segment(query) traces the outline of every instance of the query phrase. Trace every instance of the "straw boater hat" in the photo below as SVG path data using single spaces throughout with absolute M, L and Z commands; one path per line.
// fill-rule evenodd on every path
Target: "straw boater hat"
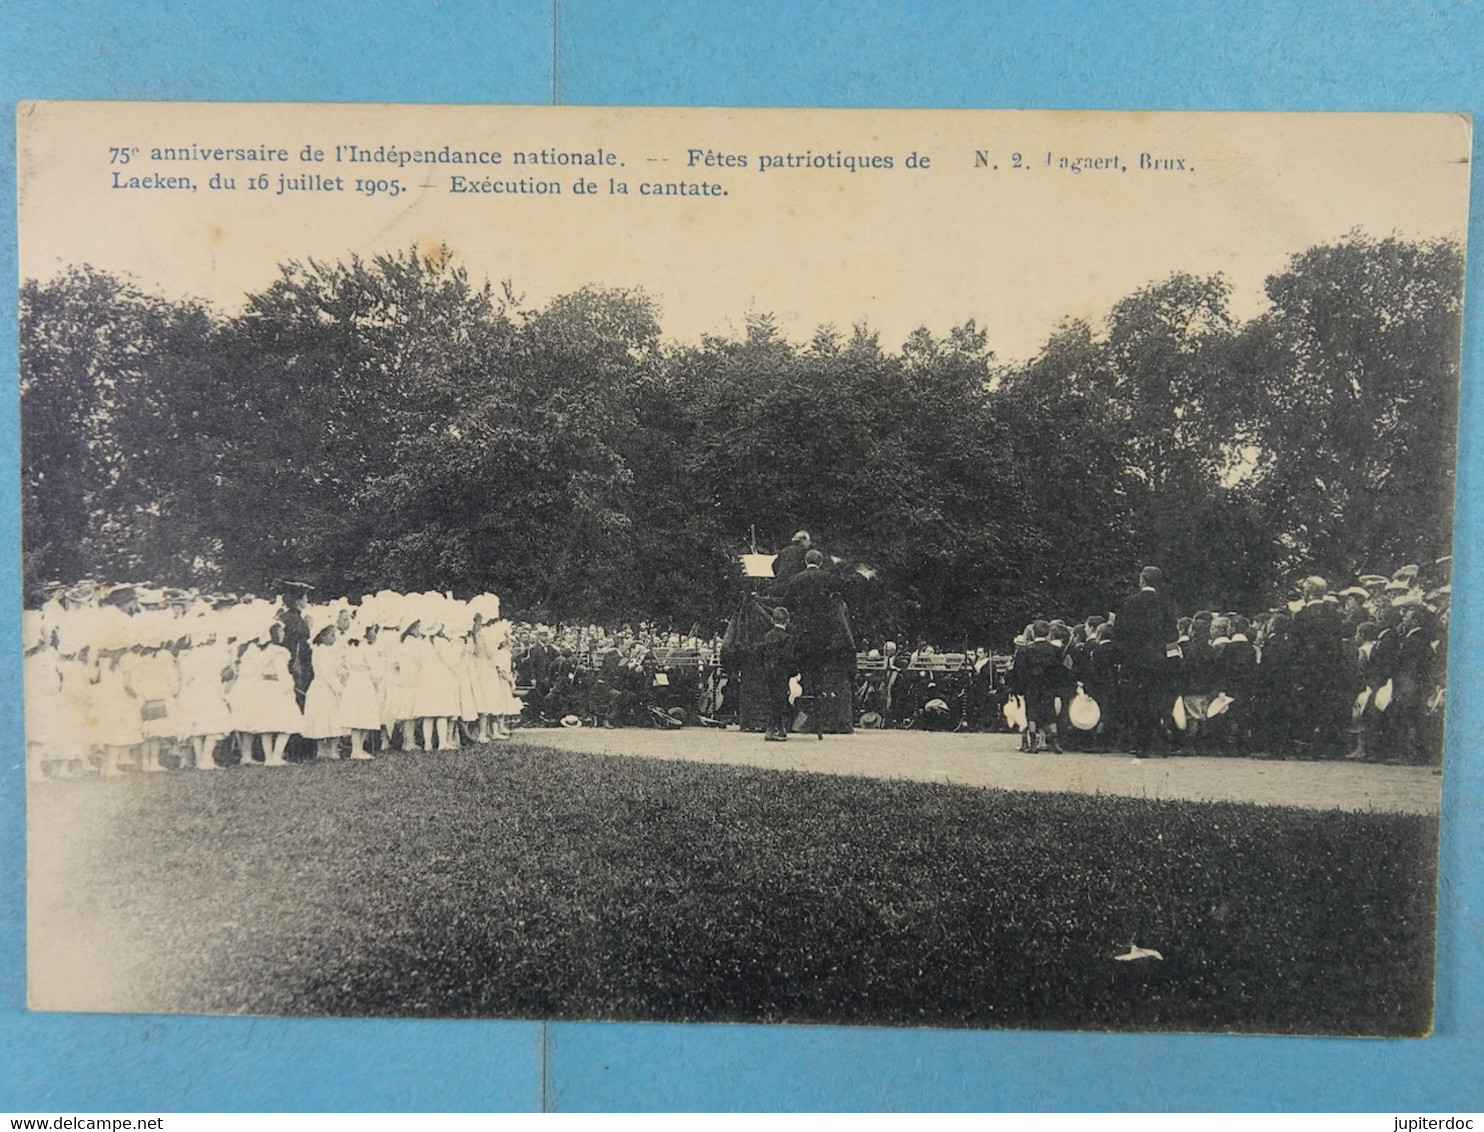
M 1101 709 L 1097 702 L 1079 687 L 1078 692 L 1072 699 L 1068 707 L 1068 717 L 1073 726 L 1082 731 L 1092 731 L 1101 719 Z

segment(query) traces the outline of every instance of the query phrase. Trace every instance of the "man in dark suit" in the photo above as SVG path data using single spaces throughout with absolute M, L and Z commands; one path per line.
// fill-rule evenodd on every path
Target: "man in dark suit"
M 1178 636 L 1178 612 L 1173 602 L 1163 591 L 1163 576 L 1158 567 L 1146 566 L 1139 574 L 1139 591 L 1128 598 L 1114 621 L 1112 636 L 1117 644 L 1122 689 L 1127 701 L 1132 754 L 1158 753 L 1163 746 L 1174 693 L 1168 682 L 1167 648 Z
M 1440 633 L 1436 616 L 1422 604 L 1415 593 L 1404 599 L 1400 641 L 1397 649 L 1393 696 L 1390 711 L 1393 730 L 1392 756 L 1403 763 L 1421 765 L 1438 757 L 1437 742 L 1432 742 L 1426 726 L 1428 704 L 1437 687 L 1438 658 L 1433 643 Z
M 806 568 L 783 582 L 780 598 L 790 613 L 790 626 L 794 635 L 795 653 L 805 696 L 810 698 L 809 717 L 818 736 L 827 724 L 832 731 L 851 732 L 850 678 L 855 664 L 854 642 L 840 590 L 841 580 L 834 570 L 825 570 L 822 552 L 811 548 L 806 554 Z
M 771 588 L 772 593 L 781 594 L 791 578 L 805 570 L 806 566 L 806 557 L 812 546 L 811 537 L 807 531 L 801 530 L 795 533 L 789 545 L 779 553 L 774 563 L 774 582 Z
M 517 663 L 517 670 L 522 680 L 531 686 L 523 713 L 531 723 L 540 723 L 542 711 L 547 707 L 555 682 L 555 674 L 561 655 L 551 642 L 550 631 L 543 628 L 538 630 L 535 638 Z
M 1310 744 L 1309 752 L 1319 757 L 1337 758 L 1346 753 L 1351 706 L 1355 693 L 1351 685 L 1352 670 L 1347 633 L 1339 604 L 1328 599 L 1328 583 L 1323 577 L 1313 576 L 1305 579 L 1302 589 L 1304 605 L 1293 614 L 1293 635 L 1298 647 L 1300 664 L 1298 702 L 1307 715 L 1302 728 L 1303 737 Z

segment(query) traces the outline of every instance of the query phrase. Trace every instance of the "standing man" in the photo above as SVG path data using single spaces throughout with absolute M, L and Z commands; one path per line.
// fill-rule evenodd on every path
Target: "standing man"
M 774 582 L 770 592 L 777 594 L 782 592 L 791 577 L 806 570 L 806 557 L 812 546 L 811 535 L 805 530 L 799 530 L 793 536 L 790 544 L 779 553 L 774 563 Z
M 772 626 L 765 635 L 762 646 L 764 674 L 769 715 L 765 741 L 786 741 L 788 733 L 789 697 L 789 683 L 797 669 L 792 642 L 789 635 L 789 614 L 785 607 L 777 607 L 772 612 Z
M 828 714 L 831 731 L 852 732 L 853 698 L 851 679 L 855 662 L 854 642 L 836 574 L 823 568 L 823 553 L 813 548 L 805 553 L 806 568 L 790 577 L 782 586 L 782 603 L 789 609 L 796 638 L 795 650 L 805 696 L 810 698 L 809 716 L 817 737 L 821 738 Z
M 537 629 L 536 636 L 517 663 L 517 669 L 523 680 L 529 682 L 531 689 L 524 704 L 523 713 L 531 724 L 539 724 L 548 699 L 551 695 L 560 658 L 560 654 L 551 642 L 551 631 L 543 626 Z
M 277 617 L 283 628 L 283 646 L 290 654 L 289 668 L 294 684 L 295 697 L 301 712 L 304 706 L 308 689 L 314 680 L 314 672 L 309 628 L 303 612 L 308 603 L 308 592 L 311 587 L 306 583 L 289 581 L 280 583 L 280 600 L 283 606 Z
M 1302 583 L 1303 605 L 1293 615 L 1293 636 L 1298 647 L 1300 663 L 1297 699 L 1305 715 L 1302 738 L 1311 754 L 1321 758 L 1338 758 L 1346 753 L 1351 709 L 1355 696 L 1349 638 L 1340 607 L 1328 598 L 1328 583 L 1322 576 L 1310 576 Z
M 1128 598 L 1114 621 L 1112 637 L 1117 643 L 1123 690 L 1126 697 L 1132 754 L 1162 753 L 1174 692 L 1167 679 L 1167 646 L 1178 637 L 1178 612 L 1173 602 L 1163 591 L 1163 575 L 1159 568 L 1147 565 L 1139 574 L 1139 591 Z

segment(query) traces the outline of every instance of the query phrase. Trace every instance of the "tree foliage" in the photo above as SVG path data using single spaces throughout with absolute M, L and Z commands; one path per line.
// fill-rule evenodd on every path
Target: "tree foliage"
M 1245 323 L 1232 316 L 1226 280 L 1177 274 L 1122 298 L 1100 326 L 1066 322 L 1027 363 L 997 363 L 987 331 L 971 322 L 940 337 L 920 328 L 893 352 L 868 327 L 820 328 L 807 343 L 788 342 L 768 314 L 750 314 L 743 335 L 665 346 L 657 303 L 641 291 L 586 287 L 532 310 L 510 288 L 474 283 L 446 248 L 330 263 L 292 263 L 232 317 L 142 293 L 135 285 L 84 267 L 22 289 L 22 409 L 27 583 L 91 573 L 260 591 L 287 576 L 350 594 L 382 588 L 497 591 L 511 611 L 550 618 L 641 619 L 714 628 L 736 600 L 735 555 L 753 540 L 773 550 L 804 526 L 836 554 L 875 565 L 882 580 L 855 595 L 861 634 L 957 643 L 998 639 L 1036 614 L 1080 614 L 1114 607 L 1140 564 L 1162 563 L 1185 601 L 1229 609 L 1271 601 L 1300 572 L 1348 573 L 1448 552 L 1463 269 L 1459 246 L 1356 235 L 1300 253 L 1267 282 L 1268 310 Z

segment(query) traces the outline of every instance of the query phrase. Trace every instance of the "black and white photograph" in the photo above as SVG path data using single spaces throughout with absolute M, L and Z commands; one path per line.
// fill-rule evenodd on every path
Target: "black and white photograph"
M 953 1028 L 1426 1037 L 1432 1025 L 1470 124 L 1462 115 L 730 109 L 27 102 L 17 110 L 28 994 L 33 1011 L 654 1021 Z

